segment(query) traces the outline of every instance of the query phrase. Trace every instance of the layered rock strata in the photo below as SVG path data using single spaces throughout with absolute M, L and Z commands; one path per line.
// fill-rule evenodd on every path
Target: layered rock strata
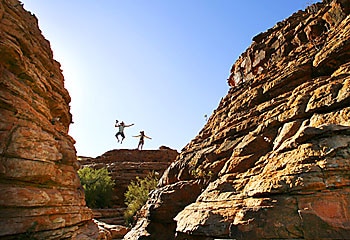
M 149 173 L 156 173 L 160 177 L 168 166 L 175 160 L 178 155 L 178 151 L 165 147 L 160 147 L 160 150 L 130 150 L 126 149 L 114 150 L 109 151 L 96 158 L 80 158 L 79 161 L 82 167 L 91 167 L 95 169 L 99 169 L 104 167 L 107 168 L 112 178 L 116 184 L 115 185 L 113 201 L 114 209 L 104 210 L 94 210 L 96 219 L 97 218 L 108 223 L 119 224 L 125 224 L 124 216 L 125 205 L 124 203 L 125 199 L 124 195 L 130 182 L 136 180 L 136 177 L 142 178 L 146 177 Z
M 79 167 L 74 146 L 74 140 L 67 134 L 72 118 L 69 107 L 70 97 L 64 86 L 64 79 L 59 63 L 55 61 L 49 43 L 41 34 L 36 17 L 24 10 L 21 3 L 16 0 L 0 0 L 0 160 L 0 239 L 97 239 L 98 230 L 96 225 L 92 221 L 92 211 L 85 206 L 84 193 L 81 187 L 77 171 Z
M 299 11 L 267 31 L 254 37 L 251 45 L 233 65 L 229 79 L 230 89 L 201 131 L 184 149 L 163 175 L 158 186 L 142 210 L 143 216 L 124 239 L 236 239 L 349 239 L 350 233 L 350 87 L 350 0 L 333 0 L 315 4 L 303 11 Z

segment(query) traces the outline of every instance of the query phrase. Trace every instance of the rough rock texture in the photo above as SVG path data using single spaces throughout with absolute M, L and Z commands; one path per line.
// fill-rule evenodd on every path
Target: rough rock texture
M 71 115 L 69 111 L 70 96 L 64 86 L 64 80 L 59 63 L 55 61 L 48 41 L 44 39 L 39 29 L 36 17 L 25 11 L 18 0 L 0 0 L 0 170 L 0 239 L 19 239 L 21 234 L 24 239 L 90 239 L 97 239 L 98 228 L 92 221 L 92 211 L 85 206 L 84 194 L 77 173 L 79 167 L 74 146 L 74 141 L 68 134 L 68 129 L 71 122 Z
M 97 169 L 104 167 L 106 167 L 111 175 L 116 184 L 115 187 L 115 194 L 113 200 L 114 209 L 94 210 L 94 217 L 107 223 L 116 224 L 125 224 L 124 216 L 125 206 L 124 202 L 125 200 L 124 195 L 130 182 L 136 180 L 136 177 L 145 178 L 149 173 L 153 172 L 157 173 L 161 176 L 167 167 L 175 160 L 178 155 L 178 151 L 165 147 L 160 147 L 160 150 L 127 150 L 129 149 L 113 150 L 109 151 L 102 155 L 96 158 L 80 158 L 79 163 L 80 161 L 82 167 L 87 166 Z
M 119 225 L 114 225 L 106 224 L 106 223 L 95 220 L 93 221 L 98 225 L 99 229 L 99 239 L 122 239 L 126 234 L 129 230 L 127 227 Z
M 187 145 L 173 164 L 166 170 L 157 188 L 143 208 L 143 216 L 123 239 L 211 239 L 220 238 L 243 239 L 350 239 L 350 52 L 350 0 L 334 0 L 315 4 L 303 11 L 299 11 L 267 31 L 254 37 L 251 45 L 233 65 L 229 79 L 231 88 L 198 136 Z
M 125 225 L 125 222 L 124 213 L 126 209 L 126 207 L 124 206 L 114 205 L 113 208 L 97 209 L 92 209 L 93 214 L 93 218 L 97 220 L 101 221 L 107 224 L 120 225 Z

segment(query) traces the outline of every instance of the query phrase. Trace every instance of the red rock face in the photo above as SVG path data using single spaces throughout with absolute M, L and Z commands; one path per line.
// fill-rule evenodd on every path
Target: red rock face
M 335 0 L 314 4 L 305 11 L 299 11 L 267 31 L 254 37 L 252 45 L 241 55 L 232 68 L 229 83 L 232 87 L 200 133 L 186 146 L 177 159 L 165 172 L 157 189 L 143 208 L 143 216 L 124 239 L 284 239 L 350 239 L 350 182 L 349 178 L 350 158 L 350 2 L 346 0 Z
M 84 196 L 77 173 L 78 166 L 74 145 L 74 141 L 68 134 L 68 129 L 71 122 L 71 115 L 69 111 L 70 96 L 64 86 L 64 80 L 59 63 L 55 61 L 48 41 L 44 39 L 38 27 L 37 19 L 23 9 L 19 1 L 11 0 L 0 0 L 0 159 L 0 212 L 0 237 L 15 238 L 24 233 L 32 237 L 53 239 L 85 237 L 87 239 L 96 239 L 97 228 L 90 224 L 91 231 L 87 231 L 87 224 L 92 218 L 92 213 L 85 205 Z
M 130 183 L 136 180 L 136 177 L 143 178 L 152 172 L 158 174 L 160 177 L 168 166 L 175 160 L 178 155 L 178 151 L 165 147 L 160 147 L 160 150 L 129 150 L 125 149 L 109 151 L 102 155 L 96 158 L 88 158 L 80 157 L 79 161 L 82 167 L 86 167 L 87 166 L 95 169 L 99 169 L 104 167 L 107 168 L 112 178 L 116 184 L 114 190 L 114 194 L 112 203 L 114 208 L 106 209 L 94 209 L 93 212 L 94 218 L 106 223 L 112 224 L 125 225 L 124 213 L 126 209 L 125 203 L 125 194 Z M 127 233 L 125 231 L 123 235 Z
M 177 151 L 162 146 L 159 150 L 128 150 L 124 149 L 118 150 L 112 150 L 96 158 L 86 158 L 80 160 L 82 167 L 87 166 L 97 169 L 105 167 L 107 168 L 112 178 L 115 182 L 115 192 L 113 204 L 117 211 L 114 216 L 113 223 L 124 224 L 125 222 L 123 214 L 123 208 L 126 208 L 124 203 L 125 199 L 124 195 L 130 182 L 136 180 L 136 177 L 142 178 L 146 177 L 149 173 L 153 172 L 161 176 L 167 167 L 175 160 L 178 155 Z

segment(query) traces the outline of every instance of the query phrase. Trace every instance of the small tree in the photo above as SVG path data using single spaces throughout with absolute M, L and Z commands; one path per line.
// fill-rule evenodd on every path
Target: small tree
M 142 206 L 147 202 L 148 196 L 150 192 L 151 191 L 156 188 L 158 181 L 157 175 L 152 172 L 147 175 L 144 179 L 140 179 L 139 177 L 136 177 L 136 180 L 131 182 L 128 187 L 128 189 L 125 194 L 125 204 L 127 205 L 127 209 L 124 213 L 124 217 L 127 224 L 131 224 L 133 223 L 133 219 L 138 210 L 140 210 Z
M 87 206 L 91 208 L 102 208 L 111 207 L 111 203 L 113 191 L 113 188 L 115 184 L 109 175 L 107 168 L 103 168 L 95 170 L 89 167 L 85 167 L 77 171 L 83 187 L 85 191 L 85 198 Z

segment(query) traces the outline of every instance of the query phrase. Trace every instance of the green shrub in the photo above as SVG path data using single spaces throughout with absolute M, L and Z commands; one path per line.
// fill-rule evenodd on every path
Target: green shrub
M 89 167 L 85 167 L 77 171 L 83 187 L 85 191 L 85 198 L 87 206 L 91 208 L 102 208 L 111 207 L 111 203 L 113 191 L 113 188 L 115 184 L 109 175 L 107 168 L 103 168 L 95 170 Z
M 126 211 L 124 213 L 124 217 L 127 225 L 133 223 L 133 221 L 134 217 L 138 210 L 142 209 L 141 208 L 146 202 L 148 198 L 150 191 L 156 188 L 158 180 L 157 176 L 153 172 L 149 174 L 143 179 L 138 178 L 140 177 L 136 177 L 136 180 L 131 182 L 125 194 L 125 203 L 127 207 Z

